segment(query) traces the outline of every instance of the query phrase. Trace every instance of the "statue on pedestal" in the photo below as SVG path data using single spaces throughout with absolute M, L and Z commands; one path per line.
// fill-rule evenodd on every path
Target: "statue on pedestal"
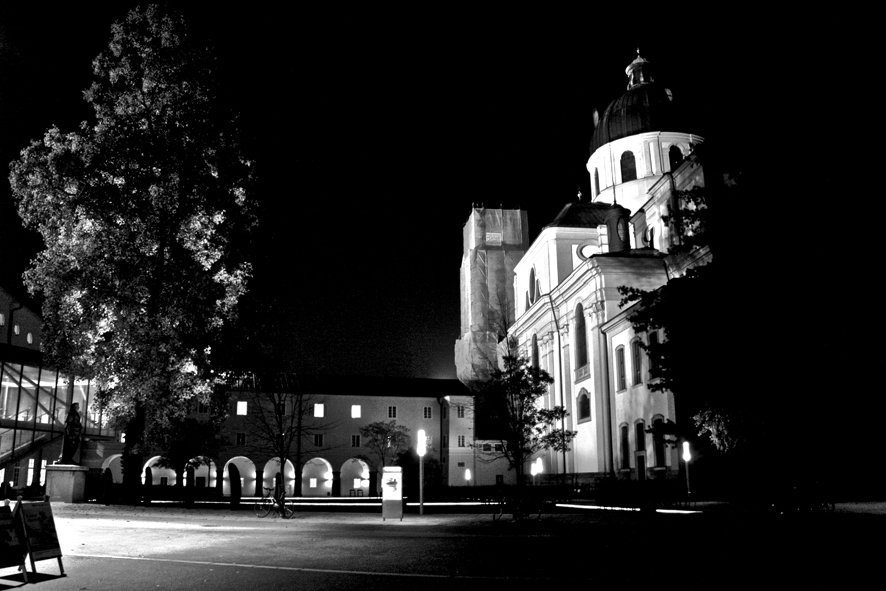
M 79 410 L 79 403 L 73 403 L 70 410 L 67 415 L 65 422 L 64 436 L 60 458 L 54 463 L 58 464 L 75 464 L 73 457 L 79 447 L 82 428 Z

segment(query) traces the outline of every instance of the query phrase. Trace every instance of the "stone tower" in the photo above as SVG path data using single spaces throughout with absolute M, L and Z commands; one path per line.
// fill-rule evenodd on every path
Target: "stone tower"
M 497 366 L 496 346 L 504 337 L 508 328 L 514 321 L 514 268 L 524 255 L 529 244 L 527 212 L 517 209 L 488 209 L 481 205 L 475 205 L 464 227 L 463 254 L 460 277 L 461 321 L 461 337 L 455 342 L 455 360 L 458 379 L 470 387 L 473 381 L 486 379 L 491 369 Z

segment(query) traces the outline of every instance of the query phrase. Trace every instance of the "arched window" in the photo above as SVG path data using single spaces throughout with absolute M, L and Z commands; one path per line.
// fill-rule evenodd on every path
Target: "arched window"
M 682 151 L 677 145 L 671 145 L 668 152 L 669 163 L 670 165 L 670 170 L 673 171 L 681 164 L 684 159 Z
M 537 279 L 536 273 L 533 267 L 530 271 L 529 282 L 528 297 L 530 305 L 534 304 L 540 296 L 540 287 L 539 283 Z
M 531 342 L 531 362 L 533 367 L 539 368 L 539 352 L 537 339 L 537 335 L 533 334 Z
M 645 424 L 642 420 L 635 423 L 636 439 L 636 449 L 637 453 L 644 452 L 646 451 L 646 439 Z
M 656 415 L 653 419 L 653 437 L 655 461 L 655 467 L 665 467 L 665 446 L 664 435 L 661 431 L 664 426 L 664 421 L 662 415 Z
M 619 346 L 615 351 L 616 379 L 616 386 L 617 390 L 622 390 L 626 389 L 625 359 L 624 347 Z
M 622 153 L 620 160 L 622 183 L 632 181 L 637 179 L 636 163 L 634 155 L 631 151 L 626 151 Z
M 657 331 L 650 331 L 649 336 L 649 353 L 648 357 L 649 369 L 649 378 L 653 377 L 653 373 L 657 368 L 655 361 L 656 348 L 658 347 L 659 341 L 659 336 Z
M 632 375 L 633 377 L 632 384 L 635 385 L 642 383 L 642 374 L 641 370 L 642 360 L 642 353 L 639 339 L 634 339 L 631 343 L 632 367 Z
M 600 193 L 600 186 L 599 171 L 595 167 L 594 174 L 595 192 L 595 196 L 599 195 Z
M 621 464 L 622 469 L 630 469 L 630 458 L 629 435 L 629 428 L 627 424 L 623 424 L 620 429 L 621 449 Z
M 590 397 L 586 389 L 582 388 L 578 396 L 577 403 L 579 420 L 586 420 L 591 419 Z
M 576 368 L 585 367 L 588 363 L 586 327 L 582 304 L 578 304 L 575 312 L 576 316 L 575 321 L 575 326 Z

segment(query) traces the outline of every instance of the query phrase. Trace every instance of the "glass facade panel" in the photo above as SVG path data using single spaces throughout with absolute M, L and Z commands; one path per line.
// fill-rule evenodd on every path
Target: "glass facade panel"
M 2 382 L 0 382 L 2 389 L 2 414 L 0 418 L 14 420 L 16 416 L 19 400 L 18 394 L 21 368 L 21 365 L 4 364 L 2 372 Z

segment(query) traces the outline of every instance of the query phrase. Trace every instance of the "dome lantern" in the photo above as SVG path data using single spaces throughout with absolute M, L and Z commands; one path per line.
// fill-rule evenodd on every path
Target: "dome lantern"
M 627 89 L 629 90 L 641 84 L 650 83 L 654 81 L 651 74 L 651 63 L 640 56 L 640 50 L 638 47 L 637 52 L 637 58 L 630 64 L 626 68 L 625 72 L 628 77 L 628 84 Z

